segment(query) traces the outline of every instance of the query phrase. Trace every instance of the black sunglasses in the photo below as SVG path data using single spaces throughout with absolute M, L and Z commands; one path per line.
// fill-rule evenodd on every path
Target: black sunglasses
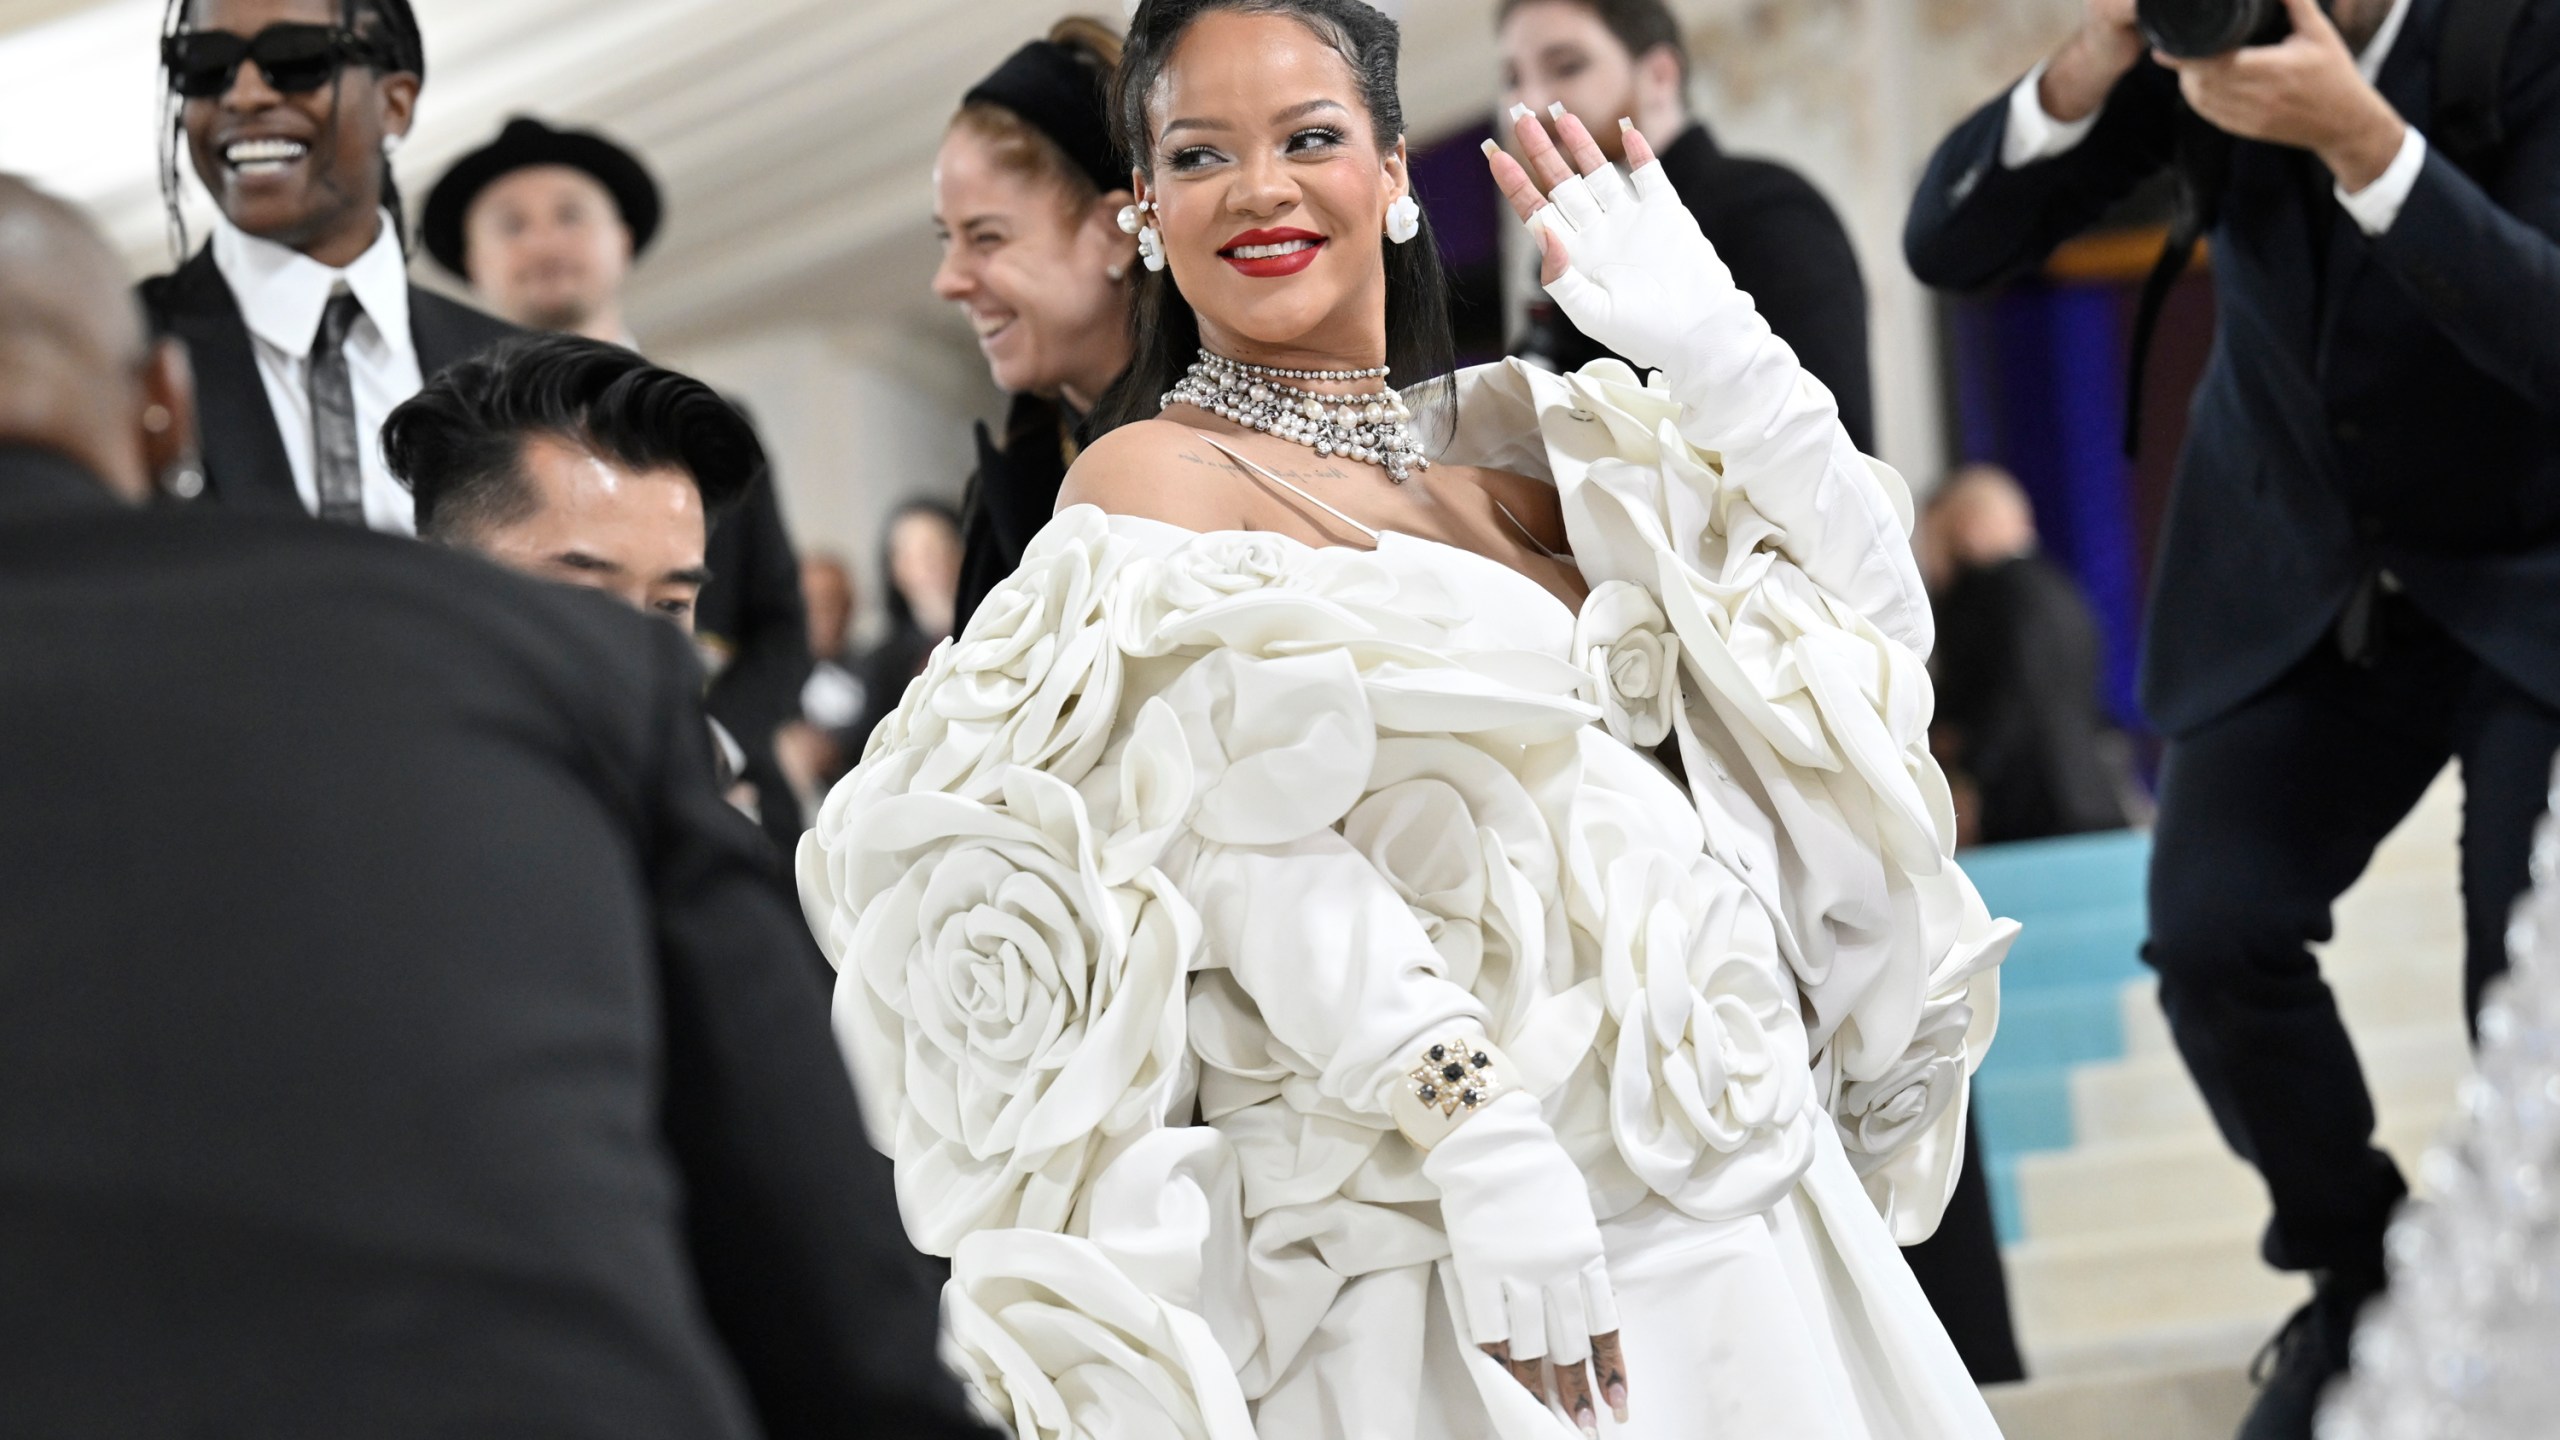
M 331 82 L 346 65 L 386 66 L 390 60 L 378 42 L 344 28 L 317 24 L 281 22 L 269 25 L 251 38 L 220 30 L 183 32 L 163 38 L 161 56 L 173 92 L 185 98 L 214 98 L 228 93 L 244 60 L 254 60 L 267 83 L 280 93 L 297 94 L 312 92 Z

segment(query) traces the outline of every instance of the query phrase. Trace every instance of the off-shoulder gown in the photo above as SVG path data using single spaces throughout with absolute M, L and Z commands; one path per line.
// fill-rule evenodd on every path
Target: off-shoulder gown
M 913 687 L 800 854 L 808 911 L 840 973 L 835 1017 L 918 1245 L 952 1257 L 946 1348 L 994 1414 L 1025 1436 L 1572 1438 L 1577 1432 L 1458 1333 L 1434 1190 L 1380 1098 L 1434 1027 L 1479 1023 L 1504 1049 L 1587 1180 L 1620 1306 L 1633 1418 L 1602 1433 L 1724 1440 L 1992 1436 L 1992 1421 L 1896 1248 L 1932 1229 L 1954 1175 L 1968 1079 L 1993 1029 L 1994 969 L 2015 927 L 1991 919 L 1953 862 L 1945 789 L 1927 755 L 1926 610 L 1907 574 L 1908 499 L 1881 465 L 1745 475 L 1678 439 L 1663 395 L 1609 362 L 1565 378 L 1506 364 L 1462 376 L 1454 455 L 1554 480 L 1591 597 L 1577 610 L 1496 560 L 1392 533 L 1364 551 L 1068 509 Z

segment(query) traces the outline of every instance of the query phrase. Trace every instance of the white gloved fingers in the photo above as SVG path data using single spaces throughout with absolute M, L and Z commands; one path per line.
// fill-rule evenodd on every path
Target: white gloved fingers
M 1524 223 L 1533 230 L 1542 229 L 1551 231 L 1560 239 L 1570 244 L 1580 233 L 1579 227 L 1556 204 L 1548 203 L 1535 210 Z
M 1677 204 L 1677 196 L 1658 158 L 1634 170 L 1629 177 L 1635 196 L 1641 201 L 1649 202 L 1666 198 Z
M 1508 1314 L 1510 1355 L 1514 1361 L 1538 1360 L 1547 1356 L 1554 1339 L 1546 1330 L 1544 1314 L 1544 1299 L 1539 1288 L 1504 1281 L 1502 1288 Z
M 1605 211 L 1594 194 L 1588 178 L 1577 174 L 1550 189 L 1549 200 L 1578 229 L 1588 229 L 1597 224 Z
M 1543 287 L 1567 317 L 1587 335 L 1596 326 L 1605 330 L 1612 311 L 1612 299 L 1608 292 L 1591 280 L 1578 265 L 1569 263 L 1563 273 Z
M 1581 1296 L 1591 1335 L 1612 1334 L 1620 1328 L 1620 1319 L 1614 1296 L 1614 1289 L 1605 1260 L 1595 1260 L 1582 1270 L 1580 1278 Z
M 1597 1327 L 1589 1323 L 1580 1276 L 1576 1276 L 1546 1287 L 1543 1292 L 1543 1321 L 1548 1338 L 1550 1363 L 1560 1368 L 1579 1365 L 1591 1354 L 1590 1338 Z
M 1604 165 L 1585 176 L 1585 181 L 1595 200 L 1604 212 L 1614 212 L 1635 202 L 1635 198 L 1626 181 L 1614 166 Z
M 1505 1293 L 1508 1287 L 1492 1277 L 1471 1278 L 1461 1269 L 1455 1275 L 1469 1340 L 1481 1347 L 1508 1344 L 1517 1332 L 1512 1327 L 1511 1313 Z

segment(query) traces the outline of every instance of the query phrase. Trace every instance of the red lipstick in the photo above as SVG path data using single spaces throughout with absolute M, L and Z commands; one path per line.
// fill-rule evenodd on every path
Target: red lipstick
M 1309 267 L 1327 242 L 1322 235 L 1301 229 L 1285 228 L 1254 229 L 1234 236 L 1219 251 L 1220 257 L 1242 274 L 1255 278 L 1278 278 L 1297 274 Z M 1248 257 L 1237 254 L 1238 249 L 1290 246 L 1280 254 Z

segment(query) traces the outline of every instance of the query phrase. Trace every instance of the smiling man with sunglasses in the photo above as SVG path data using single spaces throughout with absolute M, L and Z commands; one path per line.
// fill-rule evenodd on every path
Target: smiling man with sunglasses
M 157 329 L 188 343 L 202 390 L 203 500 L 241 508 L 299 512 L 399 534 L 414 531 L 412 501 L 383 465 L 377 436 L 383 418 L 434 373 L 514 333 L 501 322 L 408 284 L 400 200 L 389 159 L 409 128 L 425 71 L 423 44 L 408 0 L 173 0 L 160 57 L 170 97 L 161 177 L 179 250 L 187 240 L 176 197 L 181 151 L 220 209 L 210 240 L 174 272 L 143 283 L 140 296 Z

